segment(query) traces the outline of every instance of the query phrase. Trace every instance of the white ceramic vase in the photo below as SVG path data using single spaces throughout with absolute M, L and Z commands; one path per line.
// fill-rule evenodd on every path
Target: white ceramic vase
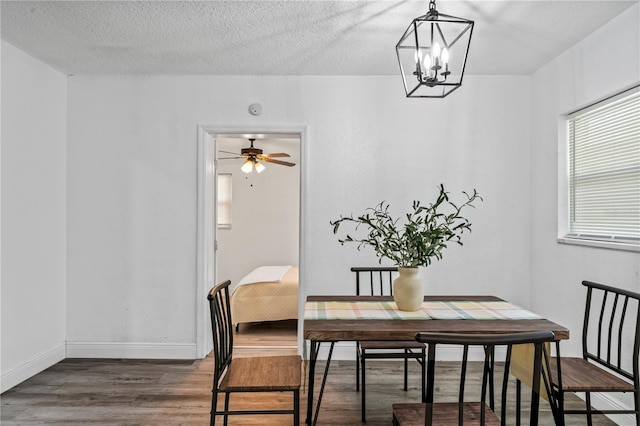
M 415 267 L 399 267 L 399 276 L 393 281 L 394 299 L 398 308 L 399 309 L 405 311 L 416 311 L 421 307 L 424 297 L 424 289 L 422 281 L 419 277 L 419 268 Z

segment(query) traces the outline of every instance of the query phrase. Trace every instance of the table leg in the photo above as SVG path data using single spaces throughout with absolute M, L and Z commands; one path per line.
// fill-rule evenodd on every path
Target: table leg
M 495 389 L 494 382 L 495 360 L 495 346 L 491 346 L 490 353 L 490 364 L 489 368 L 490 372 L 489 379 L 489 384 L 490 404 L 490 408 L 495 411 Z
M 550 360 L 551 352 L 545 352 L 545 372 L 549 372 L 543 376 L 545 382 L 546 390 L 549 395 L 549 400 L 555 421 L 556 425 L 563 426 L 565 425 L 564 416 L 564 396 L 562 390 L 562 385 L 560 345 L 560 341 L 556 341 L 556 351 L 557 369 L 556 374 L 558 378 L 558 385 L 557 392 L 551 382 L 551 371 Z
M 320 347 L 320 342 L 316 341 L 311 341 L 309 372 L 309 377 L 308 400 L 306 424 L 315 426 L 316 425 L 322 398 L 325 386 L 329 368 L 335 343 L 336 342 L 331 342 L 327 360 L 319 392 L 317 405 L 316 406 L 315 414 L 312 420 L 313 406 L 313 394 L 315 370 L 316 362 Z
M 551 345 L 545 344 L 542 354 L 542 366 L 539 379 L 540 381 L 539 392 L 540 396 L 548 401 L 554 418 L 554 423 L 559 426 L 563 426 L 563 421 L 560 414 L 562 412 L 558 395 L 551 383 L 550 349 Z M 532 386 L 536 376 L 532 370 L 530 365 L 534 365 L 535 353 L 534 349 L 535 345 L 530 344 L 513 346 L 512 359 L 510 368 L 512 374 L 517 380 L 517 384 L 523 383 L 528 386 Z M 516 406 L 518 415 L 520 410 L 520 404 L 518 401 Z M 559 354 L 559 340 L 555 345 L 557 345 L 556 353 Z
M 308 380 L 308 396 L 307 411 L 306 424 L 311 425 L 313 409 L 314 380 L 315 374 L 315 369 L 320 343 L 311 339 L 310 344 L 309 373 Z

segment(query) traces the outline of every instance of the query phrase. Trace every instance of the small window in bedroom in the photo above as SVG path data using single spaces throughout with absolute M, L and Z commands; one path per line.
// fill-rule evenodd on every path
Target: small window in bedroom
M 640 248 L 640 87 L 636 87 L 608 99 L 573 113 L 567 117 L 568 130 L 568 211 L 566 239 L 583 240 L 594 242 L 608 242 L 633 248 Z
M 232 221 L 232 173 L 220 173 L 217 177 L 217 225 L 218 229 L 231 229 Z

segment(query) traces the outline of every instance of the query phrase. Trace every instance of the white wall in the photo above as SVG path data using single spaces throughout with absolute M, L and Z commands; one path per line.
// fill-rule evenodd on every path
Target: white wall
M 1 350 L 2 392 L 64 358 L 66 295 L 66 125 L 67 77 L 2 41 L 2 139 L 1 190 L 2 204 Z
M 580 338 L 586 292 L 580 281 L 589 280 L 640 292 L 640 253 L 599 248 L 560 244 L 556 242 L 558 231 L 558 187 L 559 179 L 557 171 L 559 146 L 558 123 L 561 116 L 618 92 L 640 81 L 640 9 L 636 5 L 542 68 L 532 78 L 531 127 L 532 131 L 531 148 L 531 195 L 532 217 L 530 235 L 532 259 L 531 266 L 531 304 L 535 311 L 569 328 L 571 332 L 571 339 L 562 343 L 563 355 L 579 355 L 581 348 Z M 594 405 L 602 409 L 630 408 L 634 405 L 630 395 L 610 394 L 594 400 Z M 631 416 L 616 416 L 616 424 L 636 424 Z M 627 351 L 632 351 L 630 338 Z
M 245 175 L 240 169 L 243 163 L 241 160 L 218 160 L 218 173 L 232 173 L 232 229 L 217 229 L 218 248 L 217 253 L 217 276 L 219 280 L 230 279 L 233 287 L 256 267 L 267 265 L 284 265 L 299 266 L 299 215 L 300 193 L 300 163 L 299 159 L 300 141 L 295 139 L 263 139 L 255 141 L 255 146 L 262 149 L 267 153 L 285 152 L 292 156 L 281 160 L 292 162 L 297 166 L 290 167 L 265 163 L 266 169 L 261 173 L 253 172 Z M 217 149 L 239 153 L 241 148 L 249 147 L 248 139 L 232 140 L 217 140 Z M 231 157 L 223 153 L 219 157 Z
M 106 343 L 143 347 L 151 344 L 188 354 L 194 348 L 195 306 L 197 125 L 240 126 L 307 125 L 306 172 L 306 228 L 301 230 L 308 258 L 302 276 L 304 291 L 319 294 L 353 292 L 350 265 L 376 263 L 372 253 L 338 245 L 328 221 L 387 199 L 398 213 L 409 207 L 412 199 L 432 200 L 441 181 L 457 200 L 461 191 L 476 187 L 486 200 L 468 214 L 474 225 L 472 234 L 466 235 L 464 247 L 451 246 L 442 260 L 423 272 L 428 293 L 493 293 L 522 304 L 528 304 L 529 239 L 529 77 L 469 77 L 461 90 L 445 100 L 405 99 L 398 77 L 139 77 L 77 76 L 69 78 L 68 203 L 69 230 L 68 317 L 69 354 L 92 355 Z M 264 114 L 252 117 L 246 109 L 253 102 L 262 102 Z
M 573 338 L 565 346 L 568 354 L 578 353 L 580 346 L 579 336 L 581 329 L 585 293 L 580 281 L 589 280 L 640 292 L 640 253 L 560 244 L 556 242 L 558 231 L 558 121 L 561 116 L 611 95 L 640 81 L 640 7 L 636 5 L 545 66 L 533 75 L 531 113 L 532 118 L 531 165 L 532 172 L 531 203 L 533 210 L 530 236 L 532 257 L 531 270 L 531 297 L 533 309 L 571 329 Z

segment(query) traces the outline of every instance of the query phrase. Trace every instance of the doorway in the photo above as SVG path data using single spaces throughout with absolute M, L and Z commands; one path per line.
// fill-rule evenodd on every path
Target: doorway
M 298 134 L 258 135 L 248 135 L 216 136 L 218 189 L 224 192 L 222 177 L 228 179 L 231 186 L 230 197 L 218 206 L 218 213 L 216 263 L 216 280 L 231 279 L 232 289 L 245 276 L 258 267 L 274 265 L 285 265 L 299 267 L 299 237 L 300 167 L 299 163 L 300 139 Z M 286 154 L 290 157 L 278 157 L 274 160 L 295 164 L 290 166 L 262 161 L 256 163 L 265 168 L 260 173 L 252 166 L 247 174 L 241 170 L 246 160 L 239 153 L 251 145 L 249 139 L 254 139 L 255 148 L 263 150 L 264 154 Z M 221 221 L 221 211 L 230 210 L 230 220 Z
M 206 293 L 218 280 L 227 279 L 237 282 L 255 267 L 272 264 L 297 266 L 299 270 L 298 313 L 300 313 L 305 296 L 304 283 L 304 267 L 305 261 L 304 246 L 305 172 L 304 164 L 306 127 L 296 126 L 269 129 L 244 127 L 234 128 L 221 128 L 213 126 L 199 126 L 198 221 L 198 296 L 196 303 L 196 337 L 197 357 L 201 358 L 207 355 L 211 349 L 211 341 L 208 308 L 201 300 L 206 300 Z M 250 173 L 241 172 L 244 159 L 227 153 L 239 153 L 250 144 L 249 139 L 255 139 L 255 147 L 262 149 L 264 153 L 284 152 L 292 156 L 282 159 L 296 164 L 292 167 L 265 162 L 265 170 L 258 174 L 254 168 Z M 231 205 L 231 223 L 217 227 L 217 176 L 222 173 L 231 177 L 232 184 Z M 297 348 L 300 353 L 301 331 L 298 326 L 297 335 Z

